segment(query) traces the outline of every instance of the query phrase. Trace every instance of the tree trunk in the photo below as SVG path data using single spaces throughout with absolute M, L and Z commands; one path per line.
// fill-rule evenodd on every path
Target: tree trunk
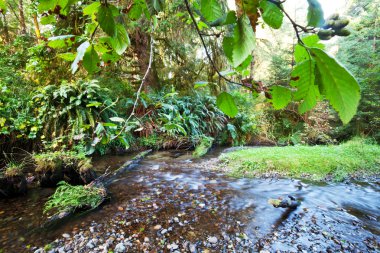
M 150 49 L 150 35 L 145 32 L 138 28 L 137 28 L 132 39 L 132 42 L 134 54 L 137 58 L 138 65 L 140 73 L 141 79 L 147 70 L 149 64 L 150 52 L 149 47 Z M 148 88 L 149 87 L 156 90 L 159 88 L 159 80 L 158 75 L 155 64 L 153 60 L 152 65 L 146 80 L 144 88 Z
M 40 41 L 41 35 L 40 29 L 37 17 L 37 14 L 34 14 L 33 16 L 33 20 L 35 28 L 35 30 L 37 41 L 38 42 Z
M 24 13 L 23 0 L 19 0 L 19 7 L 18 5 L 19 10 L 19 14 L 20 18 L 19 18 L 21 30 L 21 34 L 25 35 L 26 33 L 26 28 L 25 17 Z
M 8 25 L 6 17 L 6 16 L 3 12 L 2 17 L 3 15 L 3 27 L 4 39 L 5 43 L 9 43 L 10 39 Z

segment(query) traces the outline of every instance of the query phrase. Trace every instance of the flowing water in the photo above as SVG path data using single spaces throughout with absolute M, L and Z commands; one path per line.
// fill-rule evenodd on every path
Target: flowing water
M 319 184 L 304 181 L 281 179 L 240 179 L 230 178 L 207 168 L 213 165 L 206 162 L 219 154 L 215 152 L 202 159 L 194 161 L 189 152 L 157 152 L 149 156 L 136 168 L 119 176 L 109 187 L 110 199 L 99 208 L 91 212 L 73 217 L 66 221 L 51 227 L 41 227 L 46 219 L 42 212 L 42 205 L 55 189 L 31 189 L 27 196 L 8 200 L 0 200 L 0 248 L 5 252 L 33 252 L 48 244 L 51 252 L 103 252 L 123 250 L 129 252 L 272 252 L 279 250 L 283 252 L 379 252 L 380 232 L 380 182 L 323 183 Z M 286 198 L 289 194 L 302 203 L 296 210 L 277 209 L 268 204 L 268 199 L 281 197 Z M 94 161 L 97 167 L 101 169 L 107 167 L 116 168 L 132 156 L 107 156 Z

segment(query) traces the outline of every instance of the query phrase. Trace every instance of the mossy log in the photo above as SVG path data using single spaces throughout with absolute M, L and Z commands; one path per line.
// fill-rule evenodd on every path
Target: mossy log
M 133 159 L 126 162 L 120 167 L 116 170 L 112 172 L 107 172 L 94 180 L 89 184 L 82 186 L 78 186 L 84 188 L 78 189 L 72 189 L 65 183 L 64 186 L 66 191 L 63 195 L 62 192 L 56 196 L 61 198 L 65 195 L 64 199 L 55 199 L 54 194 L 52 197 L 47 203 L 51 207 L 55 206 L 51 204 L 52 202 L 59 203 L 64 203 L 62 202 L 70 203 L 69 206 L 63 208 L 60 204 L 56 204 L 65 210 L 60 210 L 56 213 L 48 218 L 48 221 L 42 227 L 50 226 L 54 224 L 65 219 L 75 213 L 82 213 L 87 211 L 92 210 L 101 205 L 107 198 L 107 191 L 106 187 L 113 182 L 114 179 L 119 175 L 124 172 L 132 169 L 136 167 L 142 159 L 152 152 L 152 150 L 148 150 L 140 153 L 133 158 Z M 83 194 L 89 193 L 92 194 L 95 192 L 99 195 L 94 205 L 91 200 L 85 203 L 80 203 L 70 204 L 74 201 L 68 201 L 71 197 L 75 197 L 68 194 L 71 190 L 74 194 L 78 194 L 78 190 L 82 190 Z M 87 199 L 82 197 L 75 196 L 79 199 Z M 70 186 L 73 188 L 76 186 Z M 60 189 L 58 187 L 57 191 Z M 47 207 L 45 204 L 45 208 Z

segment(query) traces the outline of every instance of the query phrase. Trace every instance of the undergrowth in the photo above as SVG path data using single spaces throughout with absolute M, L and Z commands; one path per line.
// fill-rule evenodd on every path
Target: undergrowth
M 63 211 L 68 212 L 72 212 L 79 208 L 93 209 L 100 205 L 103 201 L 106 195 L 105 189 L 95 187 L 91 186 L 83 186 L 81 185 L 77 186 L 73 186 L 63 181 L 59 183 L 55 193 L 49 198 L 44 207 L 44 213 L 48 213 L 54 211 L 58 213 Z

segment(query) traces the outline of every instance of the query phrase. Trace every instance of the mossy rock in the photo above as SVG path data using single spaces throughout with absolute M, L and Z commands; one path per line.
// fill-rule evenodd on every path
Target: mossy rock
M 97 177 L 95 171 L 92 170 L 91 160 L 81 155 L 76 154 L 71 152 L 55 152 L 51 153 L 38 154 L 34 156 L 36 167 L 35 171 L 42 187 L 55 187 L 60 181 L 64 181 L 70 184 L 75 185 L 80 185 L 87 184 L 91 182 Z

